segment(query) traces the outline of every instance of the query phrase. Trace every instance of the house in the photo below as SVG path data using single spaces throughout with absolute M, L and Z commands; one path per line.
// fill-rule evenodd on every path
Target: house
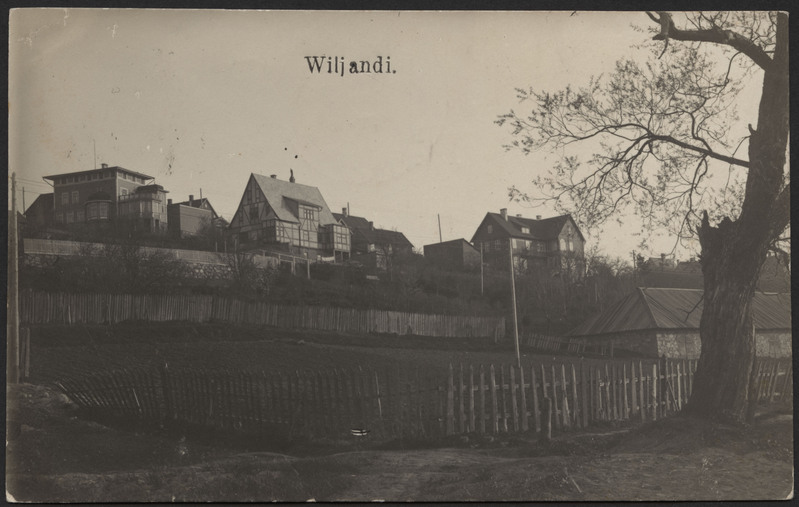
M 54 216 L 54 193 L 47 193 L 45 194 L 40 194 L 31 204 L 24 213 L 26 221 L 29 226 L 43 229 L 49 227 L 52 223 Z
M 165 231 L 168 225 L 165 196 L 167 192 L 159 185 L 151 183 L 154 177 L 117 166 L 110 167 L 106 164 L 100 164 L 102 168 L 48 176 L 43 177 L 53 183 L 53 222 L 56 226 L 71 227 L 77 224 L 100 225 L 123 220 L 134 229 L 152 232 Z
M 172 199 L 167 200 L 168 227 L 170 234 L 180 238 L 190 236 L 196 236 L 202 232 L 203 227 L 216 225 L 219 221 L 219 217 L 207 198 L 194 199 L 194 195 L 189 195 L 189 199 L 183 202 L 173 203 Z
M 480 251 L 464 239 L 462 238 L 454 240 L 426 245 L 424 247 L 424 257 L 437 266 L 458 270 L 469 269 L 479 266 L 481 257 Z
M 369 267 L 384 270 L 389 269 L 392 258 L 399 254 L 410 254 L 413 250 L 413 246 L 403 233 L 391 230 L 375 228 L 373 222 L 361 217 L 349 215 L 348 208 L 343 208 L 341 213 L 333 213 L 334 218 L 341 224 L 347 227 L 351 233 L 352 249 L 352 259 L 360 262 Z
M 544 219 L 540 215 L 533 219 L 525 218 L 520 215 L 509 216 L 506 209 L 501 209 L 499 213 L 487 213 L 470 241 L 477 249 L 482 251 L 484 262 L 488 265 L 500 270 L 508 270 L 509 261 L 509 246 L 512 242 L 512 255 L 515 270 L 519 272 L 530 270 L 546 270 L 552 273 L 568 273 L 579 278 L 584 270 L 584 249 L 585 239 L 571 215 L 565 215 Z
M 702 311 L 703 290 L 697 289 L 653 288 L 639 288 L 603 312 L 589 319 L 568 333 L 568 336 L 608 344 L 612 342 L 614 348 L 630 351 L 640 356 L 694 359 L 699 357 L 701 347 L 699 328 Z M 756 292 L 753 303 L 753 317 L 756 334 L 756 352 L 759 357 L 791 357 L 791 294 Z
M 238 207 L 230 223 L 229 232 L 232 241 L 240 248 L 249 250 L 257 249 L 303 255 L 316 259 L 329 258 L 340 261 L 350 256 L 350 234 L 348 229 L 334 218 L 318 188 L 296 183 L 293 172 L 288 181 L 278 179 L 276 175 L 267 176 L 251 173 Z

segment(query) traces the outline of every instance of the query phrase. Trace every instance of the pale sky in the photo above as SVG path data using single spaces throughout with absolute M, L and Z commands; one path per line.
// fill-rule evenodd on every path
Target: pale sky
M 617 58 L 644 53 L 631 47 L 648 37 L 630 26 L 649 24 L 644 13 L 448 12 L 308 12 L 60 9 L 24 9 L 11 12 L 9 75 L 9 171 L 17 172 L 20 207 L 24 186 L 26 204 L 49 189 L 41 176 L 91 169 L 105 162 L 154 176 L 176 202 L 201 193 L 225 219 L 232 218 L 251 172 L 288 179 L 291 167 L 298 182 L 318 187 L 334 213 L 349 203 L 351 214 L 366 217 L 378 227 L 401 230 L 418 249 L 439 239 L 438 214 L 444 239 L 470 239 L 486 212 L 506 207 L 510 214 L 553 216 L 551 209 L 532 209 L 508 201 L 508 186 L 532 192 L 532 178 L 558 161 L 556 154 L 507 152 L 501 147 L 511 140 L 508 131 L 493 124 L 498 115 L 519 107 L 515 87 L 550 90 L 587 84 L 589 76 L 611 71 Z M 304 56 L 337 56 L 359 61 L 390 57 L 392 74 L 349 75 L 311 74 Z M 587 239 L 606 253 L 628 259 L 642 238 L 616 226 Z M 654 238 L 650 255 L 672 249 L 674 239 Z

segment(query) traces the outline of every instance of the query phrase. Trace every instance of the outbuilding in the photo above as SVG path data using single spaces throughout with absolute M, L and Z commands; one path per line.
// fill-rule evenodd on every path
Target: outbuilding
M 699 327 L 703 306 L 703 289 L 655 288 L 637 288 L 636 290 L 605 311 L 589 319 L 567 334 L 571 337 L 584 339 L 589 343 L 611 344 L 615 350 L 626 350 L 645 357 L 660 357 L 693 359 L 698 358 L 701 350 Z M 791 294 L 757 292 L 753 302 L 753 317 L 756 335 L 756 352 L 758 357 L 779 358 L 791 357 Z

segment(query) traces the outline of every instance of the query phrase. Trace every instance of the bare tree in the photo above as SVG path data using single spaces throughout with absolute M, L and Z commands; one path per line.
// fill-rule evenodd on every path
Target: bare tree
M 789 226 L 790 215 L 787 153 L 789 100 L 788 15 L 781 12 L 736 12 L 675 14 L 645 13 L 654 24 L 650 58 L 644 63 L 623 59 L 606 78 L 592 79 L 586 88 L 546 93 L 519 89 L 520 100 L 533 103 L 532 112 L 521 116 L 512 111 L 497 120 L 500 125 L 510 125 L 514 139 L 509 146 L 528 153 L 545 147 L 564 152 L 563 161 L 536 182 L 548 192 L 543 196 L 579 217 L 585 225 L 599 224 L 623 210 L 637 212 L 649 229 L 668 228 L 681 237 L 695 235 L 699 240 L 705 291 L 700 329 L 702 348 L 688 412 L 704 418 L 721 418 L 738 422 L 751 420 L 753 413 L 755 343 L 751 306 L 758 275 L 770 249 L 778 248 Z M 737 99 L 748 79 L 763 78 L 757 119 L 743 133 L 735 129 Z M 595 155 L 584 165 L 569 151 L 573 146 L 591 144 Z M 514 188 L 510 194 L 522 198 L 527 197 Z M 739 153 L 747 143 L 748 154 Z

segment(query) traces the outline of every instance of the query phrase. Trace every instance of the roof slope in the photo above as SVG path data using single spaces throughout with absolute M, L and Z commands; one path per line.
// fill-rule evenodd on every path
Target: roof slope
M 698 329 L 703 307 L 702 303 L 703 291 L 695 289 L 650 288 L 639 288 L 608 309 L 586 321 L 567 334 L 571 336 L 584 336 L 658 329 Z M 791 329 L 791 301 L 790 294 L 767 293 L 755 293 L 753 304 L 753 318 L 756 329 L 767 330 Z
M 557 239 L 567 221 L 571 221 L 580 237 L 584 241 L 585 239 L 570 214 L 538 220 L 514 216 L 508 216 L 506 221 L 500 213 L 488 212 L 484 220 L 490 220 L 501 228 L 511 237 L 518 238 L 540 240 L 548 240 Z M 529 228 L 530 233 L 523 233 L 521 229 L 523 227 Z M 472 240 L 475 242 L 476 233 Z
M 320 224 L 325 225 L 337 223 L 329 208 L 317 187 L 284 181 L 279 179 L 253 173 L 252 175 L 278 219 L 283 221 L 297 223 L 298 219 L 284 203 L 284 198 L 305 204 L 311 204 L 320 208 Z
M 334 218 L 342 223 L 351 229 L 370 229 L 373 227 L 370 223 L 366 218 L 350 215 L 346 215 L 339 213 L 333 213 Z
M 402 249 L 413 249 L 413 245 L 401 232 L 383 229 L 355 229 L 353 232 L 354 235 L 361 235 L 367 244 L 382 245 L 391 245 L 395 248 Z

